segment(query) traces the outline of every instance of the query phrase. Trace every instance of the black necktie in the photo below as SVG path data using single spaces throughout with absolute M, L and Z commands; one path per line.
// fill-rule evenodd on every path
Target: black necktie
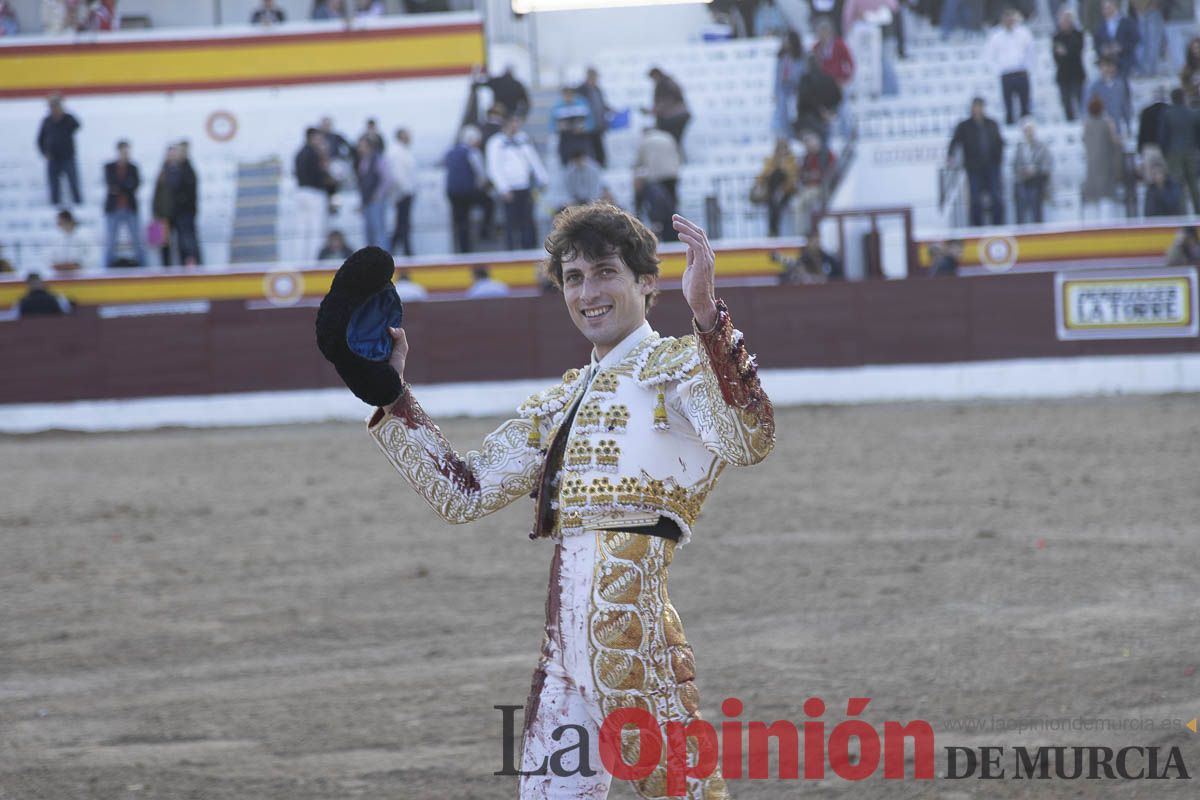
M 591 370 L 589 366 L 589 374 L 576 401 L 559 427 L 547 453 L 537 494 L 536 528 L 530 535 L 531 539 L 551 536 L 555 523 L 555 511 L 551 505 L 551 498 L 554 493 L 553 483 L 561 468 L 570 431 L 574 419 L 590 384 L 591 378 Z

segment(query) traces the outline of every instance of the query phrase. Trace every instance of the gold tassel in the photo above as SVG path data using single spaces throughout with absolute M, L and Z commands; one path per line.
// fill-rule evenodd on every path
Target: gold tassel
M 541 448 L 540 421 L 538 415 L 531 416 L 531 429 L 527 439 L 527 447 L 537 450 Z
M 657 403 L 654 412 L 654 429 L 664 431 L 669 429 L 667 411 L 665 405 L 665 398 L 662 386 L 660 384 L 657 394 Z

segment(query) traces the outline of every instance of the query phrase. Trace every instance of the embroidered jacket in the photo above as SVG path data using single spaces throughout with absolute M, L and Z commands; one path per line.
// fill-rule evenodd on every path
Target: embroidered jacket
M 485 438 L 481 449 L 458 455 L 408 391 L 390 410 L 378 409 L 367 427 L 388 460 L 443 519 L 458 524 L 492 513 L 526 494 L 538 500 L 532 537 L 576 535 L 621 519 L 669 517 L 681 527 L 680 546 L 688 541 L 702 505 L 726 465 L 746 466 L 760 462 L 774 446 L 773 408 L 759 381 L 753 357 L 748 354 L 721 301 L 715 329 L 680 338 L 661 337 L 645 322 L 602 359 L 583 369 L 568 370 L 562 381 L 527 399 L 518 409 L 519 417 L 507 421 Z M 548 453 L 559 434 L 566 437 L 561 466 L 552 476 L 544 475 Z M 562 426 L 578 405 L 569 430 Z

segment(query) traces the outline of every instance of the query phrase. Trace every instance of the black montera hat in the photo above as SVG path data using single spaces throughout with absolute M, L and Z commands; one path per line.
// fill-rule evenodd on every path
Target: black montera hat
M 392 278 L 395 267 L 392 257 L 380 247 L 366 247 L 352 254 L 338 270 L 319 308 L 315 324 L 318 347 L 351 391 L 367 404 L 384 407 L 391 405 L 403 391 L 402 380 L 388 361 L 392 350 L 392 340 L 387 328 L 400 326 L 402 319 L 402 304 L 394 289 Z

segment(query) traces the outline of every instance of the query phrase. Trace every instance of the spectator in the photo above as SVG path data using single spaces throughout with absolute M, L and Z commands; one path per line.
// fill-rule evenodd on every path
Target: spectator
M 527 89 L 513 74 L 513 67 L 508 65 L 500 76 L 488 77 L 476 74 L 475 86 L 485 86 L 491 90 L 495 103 L 501 105 L 506 113 L 523 117 L 528 111 L 531 106 Z M 485 134 L 485 143 L 488 138 Z
M 181 248 L 181 257 L 185 265 L 194 266 L 202 263 L 200 242 L 196 225 L 196 219 L 198 212 L 198 176 L 190 159 L 190 143 L 185 139 L 179 141 L 177 145 L 179 150 L 184 181 L 184 185 L 187 190 L 181 210 L 177 209 L 176 230 L 181 232 L 181 241 L 187 241 L 190 247 L 190 253 L 185 253 Z
M 269 27 L 276 24 L 281 24 L 285 22 L 286 16 L 284 11 L 276 7 L 274 0 L 261 0 L 261 6 L 252 13 L 250 21 L 252 25 L 261 25 L 265 27 Z
M 827 19 L 820 19 L 816 25 L 817 40 L 812 51 L 816 58 L 819 69 L 834 80 L 839 87 L 843 87 L 853 78 L 855 67 L 852 56 L 844 40 L 836 34 L 832 22 Z
M 1190 40 L 1187 46 L 1185 58 L 1185 63 L 1180 75 L 1181 85 L 1190 101 L 1200 100 L 1200 36 Z
M 7 258 L 3 256 L 3 246 L 0 244 L 0 274 L 10 274 L 16 272 L 14 265 Z
M 373 117 L 366 120 L 366 126 L 363 133 L 359 137 L 359 143 L 365 139 L 376 153 L 383 153 L 386 148 L 386 143 L 383 136 L 379 130 L 377 122 Z M 355 166 L 356 170 L 358 166 L 358 158 L 362 157 L 360 151 L 355 161 Z
M 327 116 L 321 118 L 318 127 L 321 135 L 315 145 L 315 150 L 319 158 L 322 169 L 330 177 L 325 186 L 330 213 L 336 213 L 336 195 L 339 190 L 352 185 L 355 180 L 355 170 L 357 163 L 357 153 L 355 148 L 346 137 L 334 129 L 332 119 Z
M 942 0 L 940 9 L 939 20 L 942 41 L 946 41 L 955 30 L 972 31 L 979 29 L 982 17 L 981 8 L 981 0 Z
M 357 171 L 362 213 L 365 227 L 366 245 L 387 249 L 389 244 L 386 232 L 385 218 L 388 200 L 391 196 L 394 188 L 394 183 L 388 163 L 381 153 L 377 150 L 368 137 L 364 136 L 358 141 L 358 162 Z
M 1200 213 L 1200 193 L 1198 189 L 1198 174 L 1200 170 L 1200 114 L 1185 104 L 1184 90 L 1177 88 L 1171 91 L 1171 104 L 1162 115 L 1160 139 L 1167 169 L 1171 177 L 1187 188 L 1193 213 Z
M 660 129 L 647 127 L 643 131 L 634 165 L 634 176 L 643 178 L 647 183 L 657 185 L 664 189 L 670 201 L 672 215 L 678 203 L 677 185 L 681 166 L 681 154 L 676 140 L 667 132 Z M 676 241 L 673 225 L 668 225 L 660 234 L 661 241 Z
M 984 224 L 985 210 L 990 216 L 990 222 L 994 225 L 1003 224 L 1005 216 L 1002 196 L 1000 174 L 1004 144 L 997 123 L 984 114 L 984 100 L 977 96 L 972 102 L 970 117 L 957 125 L 949 146 L 949 154 L 952 159 L 956 149 L 961 150 L 961 160 L 968 179 L 969 193 L 970 225 L 979 226 Z
M 823 283 L 844 278 L 843 267 L 839 258 L 823 249 L 818 228 L 814 228 L 807 238 L 798 258 L 783 261 L 784 270 L 780 277 L 781 284 L 789 285 Z
M 1021 23 L 1019 12 L 1010 8 L 1004 12 L 1001 25 L 990 34 L 986 44 L 984 58 L 1000 77 L 1006 124 L 1011 126 L 1018 117 L 1014 114 L 1013 105 L 1014 97 L 1020 101 L 1020 118 L 1031 115 L 1029 74 L 1034 62 L 1034 39 L 1027 26 Z
M 78 30 L 81 22 L 80 15 L 80 0 L 43 0 L 42 4 L 41 17 L 43 31 L 50 35 L 59 35 Z
M 751 35 L 758 37 L 771 36 L 784 37 L 791 31 L 790 26 L 780 10 L 774 0 L 762 0 L 754 14 Z
M 1147 166 L 1147 181 L 1144 202 L 1144 216 L 1176 216 L 1183 214 L 1183 197 L 1180 185 L 1167 174 L 1166 165 L 1158 158 L 1150 160 Z
M 1163 13 L 1162 0 L 1131 0 L 1131 6 L 1136 10 L 1139 39 L 1136 62 L 1141 74 L 1147 76 L 1157 76 L 1159 69 L 1159 63 L 1166 40 L 1165 23 Z
M 1056 68 L 1056 79 L 1065 116 L 1068 121 L 1074 121 L 1079 116 L 1085 75 L 1082 57 L 1084 40 L 1082 31 L 1076 26 L 1073 12 L 1068 8 L 1063 7 L 1058 16 L 1058 27 L 1053 38 L 1052 47 Z
M 842 101 L 842 92 L 836 81 L 819 67 L 815 54 L 810 54 L 808 62 L 799 84 L 797 94 L 797 112 L 796 127 L 800 130 L 812 130 L 818 132 L 823 141 L 828 141 L 830 124 L 836 117 Z
M 417 164 L 411 149 L 411 135 L 407 129 L 401 128 L 395 132 L 396 143 L 392 157 L 392 175 L 397 196 L 395 226 L 391 241 L 392 252 L 397 252 L 399 244 L 405 256 L 413 256 L 413 250 L 411 244 L 411 213 L 417 187 Z
M 51 205 L 60 205 L 60 179 L 66 175 L 74 204 L 82 204 L 78 176 L 74 136 L 81 125 L 75 116 L 64 111 L 62 95 L 55 93 L 48 97 L 49 113 L 42 121 L 37 140 L 39 151 L 46 160 Z
M 563 179 L 567 205 L 584 205 L 600 200 L 612 203 L 614 199 L 604 183 L 603 174 L 599 166 L 587 153 L 578 152 L 563 171 Z
M 798 204 L 801 227 L 800 232 L 806 236 L 810 233 L 814 214 L 820 212 L 824 205 L 826 187 L 833 177 L 836 170 L 836 158 L 819 136 L 814 131 L 804 131 L 801 136 L 805 151 L 801 161 L 799 175 L 800 193 Z
M 1163 152 L 1163 145 L 1162 138 L 1164 114 L 1170 107 L 1167 102 L 1167 93 L 1164 87 L 1157 87 L 1154 91 L 1153 102 L 1141 111 L 1139 117 L 1137 139 L 1137 151 L 1139 155 L 1145 156 L 1148 147 Z
M 1120 14 L 1117 0 L 1103 0 L 1101 7 L 1102 18 L 1092 33 L 1098 58 L 1116 61 L 1117 71 L 1123 81 L 1127 81 L 1134 66 L 1137 46 L 1140 39 L 1135 22 Z
M 503 104 L 495 103 L 487 110 L 481 130 L 481 142 L 480 146 L 486 150 L 487 144 L 494 135 L 500 132 L 509 116 L 507 109 Z
M 26 279 L 27 292 L 18 303 L 18 313 L 20 317 L 45 316 L 54 316 L 68 314 L 72 309 L 70 301 L 61 295 L 48 291 L 39 273 L 34 272 L 29 274 Z
M 380 0 L 358 0 L 356 14 L 357 18 L 365 18 L 382 17 L 385 13 L 384 3 Z
M 1088 116 L 1084 123 L 1083 136 L 1086 169 L 1085 178 L 1081 191 L 1082 214 L 1085 219 L 1092 217 L 1107 221 L 1115 216 L 1117 191 L 1121 181 L 1122 167 L 1122 149 L 1120 137 L 1113 119 L 1106 115 L 1103 100 L 1096 95 L 1089 100 L 1087 108 Z
M 783 212 L 799 188 L 800 167 L 785 137 L 776 140 L 775 148 L 771 156 L 764 160 L 763 168 L 756 178 L 751 193 L 751 199 L 754 203 L 767 205 L 768 216 L 768 236 L 780 236 L 781 219 Z
M 808 0 L 809 10 L 808 18 L 811 22 L 819 17 L 831 19 L 837 28 L 836 32 L 840 37 L 845 32 L 841 29 L 842 11 L 845 0 Z
M 294 173 L 298 186 L 296 196 L 297 233 L 299 257 L 302 261 L 312 258 L 318 251 L 321 241 L 325 238 L 328 215 L 328 197 L 330 189 L 335 183 L 327 168 L 322 155 L 322 150 L 328 135 L 317 128 L 306 129 L 305 142 L 296 155 L 294 161 Z
M 126 140 L 117 142 L 117 159 L 105 165 L 104 172 L 107 191 L 104 209 L 106 217 L 106 233 L 105 266 L 110 268 L 116 265 L 116 248 L 120 232 L 123 227 L 128 233 L 136 252 L 135 261 L 136 266 L 145 266 L 146 256 L 141 237 L 141 227 L 136 193 L 140 185 L 139 169 L 130 159 L 130 145 Z
M 898 78 L 891 55 L 889 40 L 894 37 L 897 42 L 897 53 L 900 58 L 904 58 L 903 28 L 899 20 L 899 0 L 847 0 L 843 12 L 843 30 L 849 36 L 860 25 L 870 28 L 878 28 L 883 40 L 879 63 L 881 83 L 880 91 L 883 96 L 893 96 L 899 93 L 899 85 Z M 847 130 L 843 119 L 843 132 Z
M 165 225 L 166 233 L 161 250 L 162 266 L 169 266 L 179 263 L 190 266 L 199 264 L 199 247 L 195 225 L 195 217 L 197 209 L 197 179 L 180 143 L 168 146 L 166 158 L 157 180 L 152 205 L 152 214 Z
M 1053 168 L 1053 156 L 1046 144 L 1037 138 L 1035 124 L 1032 118 L 1026 118 L 1023 122 L 1023 139 L 1017 143 L 1013 161 L 1013 184 L 1018 224 L 1029 223 L 1040 223 L 1044 222 L 1043 209 Z
M 422 286 L 414 282 L 408 269 L 400 269 L 395 286 L 395 291 L 400 300 L 404 302 L 417 301 L 423 301 L 428 299 L 429 295 L 428 291 Z
M 1101 76 L 1092 83 L 1087 93 L 1089 104 L 1091 99 L 1095 98 L 1100 100 L 1106 112 L 1116 125 L 1118 132 L 1123 133 L 1128 131 L 1132 114 L 1129 87 L 1128 82 L 1119 76 L 1117 63 L 1111 59 L 1105 59 L 1100 62 Z
M 494 204 L 487 190 L 488 181 L 480 146 L 481 135 L 479 129 L 467 124 L 460 133 L 459 143 L 446 154 L 443 161 L 446 168 L 446 192 L 451 207 L 456 253 L 467 253 L 472 251 L 469 222 L 472 208 L 479 206 L 483 211 L 484 220 L 481 227 L 480 238 L 487 238 L 492 226 Z
M 933 259 L 930 272 L 931 277 L 956 276 L 963 255 L 963 244 L 961 240 L 953 239 L 934 246 Z
M 354 159 L 354 148 L 346 137 L 335 130 L 332 118 L 324 115 L 319 122 L 319 130 L 325 141 L 328 159 L 350 162 Z
M 794 31 L 789 31 L 777 55 L 774 86 L 775 102 L 775 113 L 772 125 L 772 131 L 777 139 L 791 140 L 794 130 L 794 117 L 797 92 L 806 64 L 803 46 L 799 34 Z
M 317 256 L 319 261 L 344 260 L 350 257 L 353 251 L 347 243 L 342 232 L 335 229 L 329 232 L 327 237 Z
M 844 276 L 843 266 L 840 259 L 823 248 L 819 228 L 814 228 L 807 237 L 807 241 L 801 251 L 801 261 L 805 269 L 809 274 L 822 276 L 826 281 L 835 280 L 842 280 Z
M 1083 31 L 1093 32 L 1103 19 L 1101 15 L 1101 6 L 1102 0 L 1079 0 L 1075 3 L 1080 27 Z
M 1195 227 L 1189 226 L 1180 229 L 1166 253 L 1167 266 L 1177 266 L 1196 265 L 1200 264 L 1200 238 Z
M 78 229 L 77 222 L 69 210 L 59 210 L 56 218 L 57 236 L 51 248 L 50 265 L 55 272 L 76 272 L 86 269 L 89 265 L 89 249 Z
M 607 167 L 607 160 L 604 142 L 604 135 L 608 129 L 609 121 L 609 115 L 614 111 L 607 104 L 603 91 L 599 85 L 598 78 L 598 71 L 593 67 L 588 67 L 586 74 L 585 81 L 578 87 L 577 92 L 588 103 L 591 114 L 592 126 L 589 133 L 591 139 L 592 155 L 601 168 Z
M 634 175 L 634 206 L 636 214 L 656 236 L 659 241 L 678 241 L 678 235 L 674 232 L 672 219 L 676 208 L 675 200 L 661 183 Z
M 535 230 L 533 216 L 533 189 L 547 186 L 548 180 L 546 171 L 528 135 L 522 130 L 523 118 L 514 115 L 507 120 L 500 133 L 492 137 L 487 144 L 485 162 L 489 178 L 505 207 L 506 242 L 508 249 L 532 249 L 535 245 Z
M 491 278 L 488 267 L 481 265 L 473 268 L 473 283 L 468 289 L 465 296 L 468 299 L 490 299 L 507 297 L 510 293 L 509 287 L 504 283 Z
M 594 126 L 591 115 L 591 108 L 585 99 L 577 94 L 574 86 L 563 86 L 560 97 L 551 109 L 550 122 L 552 129 L 558 136 L 558 153 L 561 165 L 565 166 L 579 153 L 591 156 L 591 130 Z
M 116 0 L 87 0 L 87 6 L 83 23 L 80 27 L 81 30 L 100 32 L 116 30 L 120 28 L 120 21 L 116 9 Z
M 654 83 L 652 109 L 643 109 L 644 113 L 652 113 L 656 121 L 656 127 L 669 133 L 681 150 L 684 132 L 691 118 L 690 112 L 680 85 L 671 77 L 657 67 L 652 67 L 647 74 Z
M 843 35 L 850 35 L 857 23 L 861 21 L 871 25 L 880 27 L 886 30 L 893 22 L 899 7 L 898 0 L 846 0 L 843 6 L 841 30 Z
M 319 20 L 340 19 L 343 15 L 343 7 L 342 0 L 316 0 L 311 13 L 311 20 Z
M 20 23 L 16 12 L 10 0 L 0 0 L 0 36 L 5 36 L 20 34 Z

